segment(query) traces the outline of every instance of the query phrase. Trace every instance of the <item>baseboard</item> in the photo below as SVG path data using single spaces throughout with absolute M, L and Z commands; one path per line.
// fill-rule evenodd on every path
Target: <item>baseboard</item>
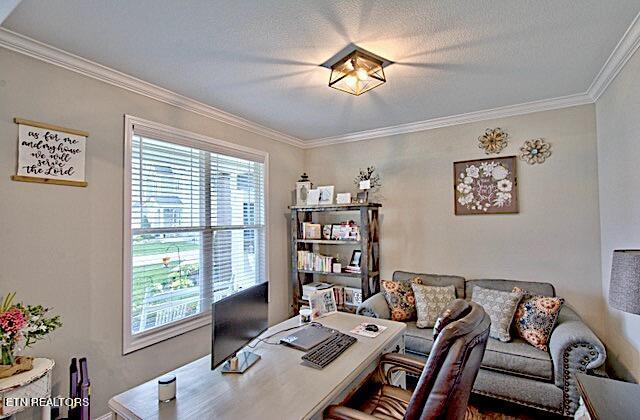
M 114 420 L 114 417 L 112 412 L 108 413 L 96 418 L 95 420 Z

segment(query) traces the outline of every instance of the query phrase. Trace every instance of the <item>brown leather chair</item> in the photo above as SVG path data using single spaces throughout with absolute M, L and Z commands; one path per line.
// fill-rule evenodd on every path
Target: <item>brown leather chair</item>
M 481 306 L 461 299 L 456 299 L 440 316 L 434 329 L 434 343 L 427 362 L 401 354 L 391 353 L 382 356 L 377 372 L 378 384 L 368 383 L 348 401 L 343 405 L 329 406 L 325 412 L 325 419 L 348 420 L 399 419 L 411 420 L 418 419 L 464 419 L 470 394 L 483 357 L 489 333 L 490 319 Z M 390 377 L 397 371 L 404 371 L 415 376 L 420 376 L 416 387 L 413 392 L 391 385 Z

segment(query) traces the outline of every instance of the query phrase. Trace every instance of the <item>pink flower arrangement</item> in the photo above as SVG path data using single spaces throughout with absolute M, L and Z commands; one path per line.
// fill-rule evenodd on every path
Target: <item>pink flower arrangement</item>
M 59 316 L 47 317 L 49 309 L 45 308 L 40 305 L 35 306 L 27 305 L 26 306 L 21 303 L 13 304 L 15 293 L 9 293 L 6 297 L 0 298 L 0 341 L 1 359 L 0 364 L 5 365 L 10 365 L 14 363 L 14 358 L 16 351 L 23 347 L 28 347 L 62 325 Z
M 14 334 L 18 334 L 24 326 L 26 322 L 25 316 L 23 312 L 15 306 L 13 308 L 7 311 L 0 314 L 0 327 L 5 333 Z

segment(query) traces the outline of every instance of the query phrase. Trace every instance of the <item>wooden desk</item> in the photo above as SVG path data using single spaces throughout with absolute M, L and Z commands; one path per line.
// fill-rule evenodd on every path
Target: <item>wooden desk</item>
M 596 420 L 611 420 L 620 419 L 629 420 L 638 418 L 640 411 L 640 385 L 611 379 L 592 376 L 578 373 L 576 376 L 578 388 L 591 419 Z
M 132 419 L 302 419 L 321 418 L 323 410 L 330 404 L 340 402 L 362 382 L 375 368 L 380 354 L 395 351 L 404 352 L 404 336 L 405 324 L 376 318 L 375 323 L 389 327 L 376 338 L 357 337 L 358 341 L 323 370 L 318 370 L 301 364 L 302 352 L 289 347 L 260 343 L 252 351 L 263 357 L 243 375 L 221 375 L 219 368 L 214 371 L 210 370 L 210 355 L 202 358 L 171 372 L 177 376 L 177 399 L 168 403 L 159 403 L 157 399 L 157 378 L 147 382 L 114 397 L 109 401 L 109 407 L 119 418 Z M 317 320 L 324 325 L 347 333 L 361 322 L 371 322 L 371 318 L 340 312 Z M 265 331 L 264 336 L 298 324 L 296 316 Z M 290 333 L 290 330 L 268 340 L 274 342 Z

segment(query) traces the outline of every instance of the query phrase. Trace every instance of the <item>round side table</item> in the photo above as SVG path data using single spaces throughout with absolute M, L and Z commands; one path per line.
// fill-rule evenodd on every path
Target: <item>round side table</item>
M 55 364 L 53 360 L 42 358 L 35 358 L 33 361 L 33 367 L 31 370 L 14 375 L 8 378 L 0 379 L 0 419 L 5 418 L 24 410 L 30 407 L 18 406 L 6 406 L 2 403 L 8 398 L 49 398 L 51 394 L 51 373 Z M 50 407 L 44 405 L 41 409 L 42 420 L 50 420 Z

